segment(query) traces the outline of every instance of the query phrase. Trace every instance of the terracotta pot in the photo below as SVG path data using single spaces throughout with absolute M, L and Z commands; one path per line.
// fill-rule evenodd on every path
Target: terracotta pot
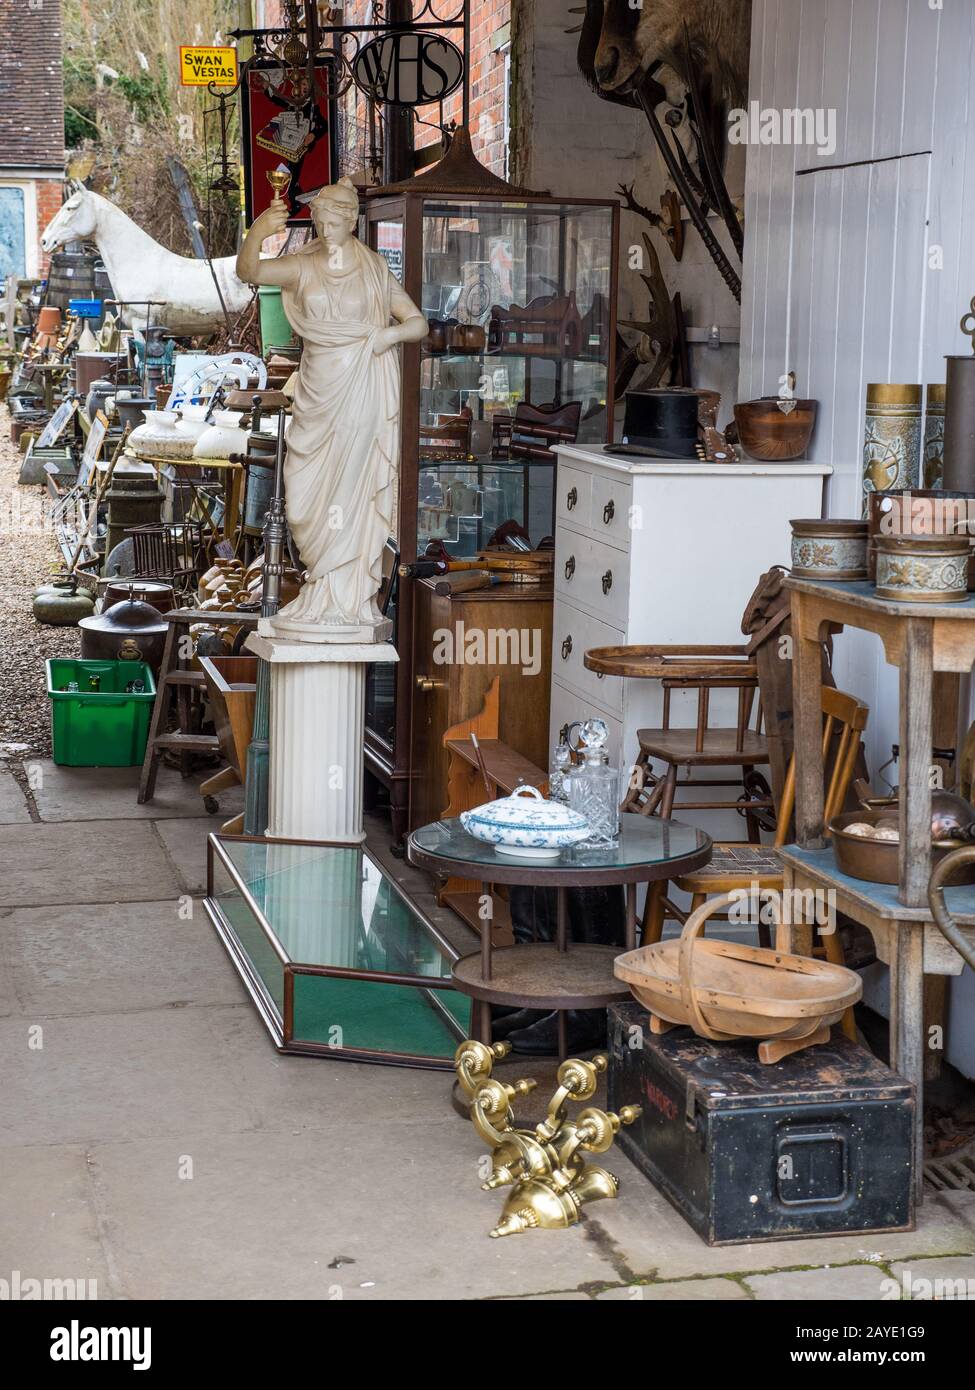
M 61 310 L 55 306 L 45 306 L 39 310 L 36 328 L 37 334 L 57 335 L 60 330 L 61 322 Z
M 801 459 L 806 453 L 815 424 L 818 404 L 815 400 L 781 400 L 776 397 L 764 397 L 752 401 L 737 403 L 733 409 L 741 445 L 750 458 L 767 462 L 783 462 Z M 793 407 L 786 411 L 783 406 Z

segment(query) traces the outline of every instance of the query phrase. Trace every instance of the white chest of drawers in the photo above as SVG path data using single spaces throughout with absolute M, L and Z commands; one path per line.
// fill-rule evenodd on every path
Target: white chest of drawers
M 598 677 L 583 665 L 584 652 L 595 646 L 642 644 L 726 644 L 741 641 L 742 613 L 761 573 L 776 563 L 790 563 L 790 518 L 822 516 L 828 465 L 811 463 L 714 465 L 691 462 L 622 459 L 570 445 L 559 448 L 556 478 L 556 538 L 551 709 L 551 745 L 567 721 L 602 716 L 610 730 L 611 758 L 627 769 L 637 754 L 637 729 L 661 724 L 659 682 Z M 699 812 L 693 818 L 711 833 L 741 839 L 743 822 L 733 814 Z M 695 696 L 674 694 L 672 724 L 693 724 Z M 712 723 L 735 723 L 716 697 L 712 703 Z

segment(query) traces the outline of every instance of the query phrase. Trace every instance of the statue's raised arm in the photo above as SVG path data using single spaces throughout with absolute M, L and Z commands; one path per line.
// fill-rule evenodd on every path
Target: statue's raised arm
M 275 199 L 255 220 L 246 234 L 236 261 L 236 273 L 240 280 L 253 285 L 265 285 L 290 288 L 298 283 L 298 269 L 292 256 L 261 258 L 261 248 L 267 239 L 286 229 L 289 215 L 288 204 L 282 199 Z

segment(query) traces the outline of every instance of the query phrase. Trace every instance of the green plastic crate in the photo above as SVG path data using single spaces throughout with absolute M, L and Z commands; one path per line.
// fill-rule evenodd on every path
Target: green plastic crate
M 145 663 L 136 661 L 51 659 L 47 661 L 47 692 L 52 704 L 53 759 L 56 764 L 70 766 L 136 766 L 143 761 L 156 688 L 151 670 Z M 126 684 L 140 678 L 145 684 L 145 693 L 126 693 Z M 91 674 L 99 675 L 102 687 L 97 693 L 87 688 Z M 72 680 L 78 683 L 80 691 L 70 692 L 64 689 Z

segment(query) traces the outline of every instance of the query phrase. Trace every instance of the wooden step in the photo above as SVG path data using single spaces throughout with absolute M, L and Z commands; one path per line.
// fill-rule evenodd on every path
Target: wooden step
M 157 736 L 154 742 L 154 750 L 165 749 L 178 749 L 183 751 L 200 750 L 219 750 L 219 739 L 214 735 L 174 733 Z

